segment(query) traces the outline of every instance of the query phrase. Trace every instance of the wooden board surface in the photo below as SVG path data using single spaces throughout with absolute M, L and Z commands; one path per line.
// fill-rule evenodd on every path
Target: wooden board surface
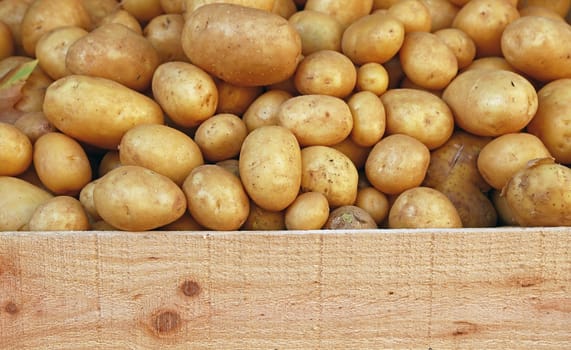
M 316 232 L 184 233 L 163 232 L 143 233 L 102 232 L 50 233 L 0 233 L 0 349 L 373 349 L 571 349 L 571 229 L 508 229 L 489 230 Z

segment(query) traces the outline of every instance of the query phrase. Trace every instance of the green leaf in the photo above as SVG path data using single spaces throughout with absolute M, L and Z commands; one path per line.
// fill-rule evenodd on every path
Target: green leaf
M 6 89 L 26 81 L 27 78 L 29 77 L 36 67 L 38 63 L 38 59 L 31 61 L 21 65 L 15 72 L 10 74 L 9 78 L 0 83 L 0 89 Z

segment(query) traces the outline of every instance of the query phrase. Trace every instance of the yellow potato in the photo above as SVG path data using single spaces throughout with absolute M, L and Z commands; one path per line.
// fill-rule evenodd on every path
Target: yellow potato
M 277 89 L 275 90 L 269 90 L 258 97 L 249 105 L 242 118 L 249 132 L 259 127 L 267 125 L 279 125 L 278 111 L 282 103 L 292 97 L 292 94 L 286 91 Z
M 30 140 L 33 143 L 41 136 L 46 133 L 56 131 L 55 127 L 47 120 L 43 112 L 30 112 L 28 113 L 24 113 L 14 124 L 14 126 L 24 133 Z
M 178 185 L 181 185 L 190 172 L 196 167 L 204 163 L 203 157 L 199 147 L 189 136 L 174 128 L 165 125 L 155 124 L 142 124 L 129 129 L 124 135 L 118 147 L 120 160 L 121 165 L 137 165 L 154 171 L 169 178 Z
M 372 62 L 361 65 L 357 70 L 356 91 L 370 91 L 379 96 L 383 94 L 388 89 L 389 81 L 389 76 L 387 70 L 381 64 Z
M 445 88 L 456 75 L 458 70 L 458 63 L 454 52 L 439 37 L 434 34 L 425 32 L 411 32 L 406 35 L 402 46 L 399 53 L 400 61 L 404 72 L 411 81 L 420 86 L 430 89 L 437 90 Z
M 561 15 L 554 10 L 548 7 L 534 5 L 532 6 L 527 6 L 519 9 L 520 17 L 531 16 L 540 16 L 547 17 L 558 20 L 566 20 Z M 567 1 L 569 0 L 564 0 Z
M 415 187 L 405 191 L 398 196 L 391 207 L 388 218 L 388 224 L 389 228 L 462 228 L 462 222 L 458 213 L 453 203 L 442 193 L 432 188 L 426 187 Z
M 405 134 L 413 137 L 423 143 L 428 149 L 433 150 L 443 145 L 450 137 L 454 129 L 454 117 L 451 110 L 443 100 L 431 93 L 420 90 L 403 88 L 390 90 L 381 96 L 381 100 L 386 110 L 386 134 Z
M 471 64 L 475 58 L 476 52 L 476 47 L 474 42 L 466 33 L 459 29 L 455 28 L 444 28 L 433 33 L 437 36 L 450 48 L 456 57 L 459 70 Z
M 353 118 L 349 107 L 346 102 L 339 98 L 325 95 L 300 95 L 292 98 L 282 103 L 278 112 L 278 118 L 281 126 L 285 127 L 293 133 L 301 146 L 316 145 L 333 145 L 338 143 L 345 139 L 351 132 L 353 125 Z
M 0 21 L 7 25 L 11 32 L 15 51 L 18 54 L 23 54 L 21 30 L 21 23 L 24 16 L 33 0 L 2 0 L 0 3 Z
M 373 10 L 386 9 L 390 8 L 390 6 L 391 6 L 401 0 L 374 0 L 373 3 Z
M 447 28 L 451 27 L 453 21 L 460 8 L 451 2 L 447 0 L 422 0 L 428 9 L 431 17 L 431 32 L 435 32 L 441 29 Z
M 356 68 L 350 59 L 346 56 L 339 52 L 330 50 L 320 50 L 305 57 L 299 64 L 294 77 L 294 81 L 296 88 L 300 93 L 305 95 L 314 94 L 328 95 L 341 98 L 345 98 L 352 93 L 355 87 L 357 76 Z
M 126 165 L 114 169 L 99 179 L 93 191 L 93 198 L 96 210 L 103 220 L 118 229 L 129 231 L 143 231 L 155 229 L 175 221 L 185 213 L 187 206 L 185 194 L 172 180 L 151 170 L 138 166 Z
M 28 223 L 33 213 L 38 206 L 52 198 L 52 194 L 24 180 L 18 178 L 7 176 L 0 176 L 0 231 L 14 231 L 19 230 Z
M 207 164 L 195 168 L 189 175 L 182 186 L 188 202 L 188 209 L 193 218 L 201 225 L 209 229 L 222 231 L 237 230 L 243 225 L 247 218 L 250 211 L 249 199 L 239 179 L 231 173 L 221 167 L 215 165 Z
M 72 75 L 59 79 L 48 87 L 43 106 L 45 116 L 55 127 L 73 138 L 104 149 L 115 149 L 126 131 L 139 124 L 164 124 L 163 113 L 159 105 L 150 98 L 111 80 L 101 78 L 76 75 Z
M 242 116 L 243 114 L 255 99 L 263 93 L 262 87 L 258 86 L 243 86 L 231 84 L 221 80 L 216 81 L 216 86 L 218 93 L 218 104 L 216 109 L 216 113 L 228 113 Z
M 34 144 L 33 160 L 34 166 L 39 177 L 44 185 L 55 194 L 66 195 L 77 195 L 85 185 L 91 181 L 92 177 L 92 171 L 90 162 L 84 150 L 78 142 L 72 138 L 64 134 L 57 132 L 43 134 Z
M 322 193 L 316 192 L 306 192 L 299 195 L 296 199 L 287 209 L 285 213 L 285 227 L 289 230 L 310 230 L 321 229 L 325 224 L 329 216 L 329 204 L 326 197 Z
M 99 26 L 111 23 L 120 24 L 132 30 L 140 35 L 144 34 L 140 23 L 132 14 L 125 10 L 118 9 L 110 13 L 101 19 L 98 25 Z
M 181 37 L 183 49 L 190 61 L 215 76 L 234 85 L 245 86 L 260 86 L 274 84 L 287 79 L 293 75 L 300 59 L 301 51 L 301 38 L 294 28 L 286 19 L 267 11 L 230 4 L 211 4 L 199 8 L 187 18 Z
M 286 128 L 281 126 L 264 126 L 251 131 L 243 142 L 239 158 L 239 174 L 247 194 L 258 206 L 267 210 L 278 211 L 285 209 L 294 201 L 298 194 L 300 189 L 302 169 L 300 148 L 294 134 Z
M 333 17 L 325 13 L 305 9 L 295 13 L 289 18 L 289 22 L 300 35 L 302 44 L 302 54 L 306 56 L 321 50 L 328 50 L 341 51 L 341 40 L 343 33 L 343 26 Z
M 0 122 L 0 176 L 15 176 L 21 174 L 29 167 L 32 162 L 32 155 L 33 153 L 32 144 L 29 138 L 19 129 L 15 126 L 4 122 Z
M 91 20 L 92 27 L 95 27 L 100 24 L 100 23 L 103 18 L 117 10 L 120 5 L 118 0 L 81 0 L 82 3 Z
M 66 65 L 66 58 L 69 47 L 79 39 L 88 34 L 86 30 L 82 28 L 73 26 L 59 27 L 51 31 L 44 34 L 38 41 L 36 45 L 35 54 L 38 60 L 39 65 L 47 75 L 56 80 L 62 77 L 72 74 Z
M 355 205 L 368 212 L 378 225 L 381 225 L 388 216 L 390 206 L 387 195 L 386 195 L 373 187 L 368 186 L 359 189 L 356 197 Z
M 491 192 L 490 197 L 495 208 L 497 212 L 498 218 L 498 225 L 509 226 L 517 226 L 519 225 L 516 220 L 509 205 L 508 205 L 506 196 L 502 195 L 502 191 L 493 189 Z
M 90 229 L 90 223 L 86 212 L 79 200 L 73 197 L 67 196 L 56 196 L 41 204 L 36 208 L 30 219 L 27 226 L 30 231 L 84 231 Z
M 183 0 L 159 0 L 161 7 L 166 14 L 182 14 L 185 10 L 185 1 Z
M 201 231 L 206 229 L 196 221 L 187 210 L 180 218 L 166 225 L 159 228 L 158 230 L 163 231 Z
M 13 37 L 9 27 L 5 23 L 0 20 L 0 60 L 1 60 L 7 57 L 12 56 L 15 51 L 15 46 Z
M 330 147 L 342 153 L 350 159 L 353 163 L 357 169 L 362 169 L 366 161 L 368 155 L 372 147 L 363 147 L 358 145 L 353 141 L 351 137 L 347 137 L 346 139 L 339 143 L 328 147 Z
M 406 33 L 418 31 L 419 32 L 430 32 L 432 21 L 429 8 L 426 6 L 422 0 L 401 0 L 391 6 L 390 6 L 387 13 L 403 23 Z
M 98 168 L 98 176 L 101 177 L 110 171 L 122 165 L 120 159 L 119 151 L 112 150 L 106 152 L 101 159 Z
M 292 0 L 275 0 L 274 5 L 272 9 L 272 12 L 277 14 L 284 18 L 289 19 L 293 14 L 297 12 L 297 8 L 295 2 Z
M 365 166 L 365 172 L 367 178 L 373 187 L 386 194 L 398 194 L 406 190 L 420 185 L 425 177 L 428 167 L 430 159 L 430 151 L 424 144 L 411 136 L 403 134 L 393 134 L 385 137 L 375 145 L 369 154 Z
M 215 162 L 229 159 L 237 156 L 240 152 L 242 144 L 248 133 L 245 123 L 237 116 L 233 114 L 217 114 L 200 124 L 195 133 L 194 140 L 199 147 L 205 159 L 211 162 Z
M 527 163 L 534 159 L 551 157 L 550 153 L 541 140 L 537 137 L 531 134 L 525 133 L 509 133 L 497 137 L 485 145 L 481 150 L 478 157 L 477 162 L 478 169 L 483 178 L 494 188 L 499 190 L 503 188 L 510 178 L 518 171 L 526 167 Z
M 187 16 L 199 8 L 206 5 L 216 3 L 223 3 L 243 6 L 253 8 L 270 12 L 274 8 L 276 0 L 184 0 L 184 6 Z
M 345 205 L 332 210 L 326 223 L 323 229 L 339 229 L 343 230 L 364 229 L 376 229 L 377 225 L 374 220 L 368 212 L 361 208 L 353 205 Z
M 250 230 L 269 231 L 284 230 L 286 229 L 285 222 L 285 211 L 270 211 L 262 208 L 258 206 L 252 201 L 250 204 L 250 211 L 248 217 L 240 229 L 243 230 Z
M 322 193 L 326 197 L 330 207 L 333 208 L 354 204 L 357 195 L 358 179 L 358 172 L 354 164 L 349 158 L 339 151 L 331 147 L 323 146 L 310 146 L 302 149 L 301 153 L 302 167 L 301 192 L 317 192 Z
M 115 81 L 135 90 L 141 91 L 145 90 L 150 86 L 154 71 L 160 63 L 160 59 L 156 50 L 148 40 L 123 25 L 115 23 L 104 24 L 77 40 L 69 47 L 66 57 L 66 67 L 74 74 L 86 75 L 106 78 Z
M 214 80 L 205 72 L 200 68 L 190 63 L 184 62 L 168 62 L 162 64 L 155 70 L 152 81 L 152 89 L 154 98 L 173 122 L 179 126 L 188 127 L 193 127 L 198 125 L 205 120 L 214 115 L 218 104 L 219 96 Z
M 359 1 L 349 0 L 307 0 L 304 9 L 307 10 L 311 10 L 321 12 L 330 15 L 340 22 L 345 28 L 360 18 L 367 15 L 371 12 L 373 4 L 373 0 L 363 0 Z
M 173 61 L 189 61 L 182 48 L 181 38 L 184 25 L 184 18 L 179 14 L 165 14 L 156 17 L 151 20 L 144 29 L 144 35 L 149 42 L 153 45 L 159 55 L 161 63 Z
M 475 135 L 488 136 L 497 136 L 508 133 L 517 132 L 524 128 L 532 119 L 538 109 L 538 98 L 534 87 L 527 79 L 516 73 L 504 70 L 484 70 L 480 69 L 465 71 L 456 77 L 443 92 L 442 98 L 449 106 L 453 112 L 457 126 Z
M 163 13 L 163 10 L 161 6 L 160 0 L 121 0 L 121 7 L 130 13 L 141 22 L 147 22 L 153 18 Z
M 520 72 L 516 69 L 509 63 L 507 62 L 505 58 L 498 56 L 489 56 L 475 59 L 468 66 L 463 68 L 462 72 L 474 69 L 488 69 L 495 70 L 497 69 L 502 70 L 506 70 L 514 72 L 519 74 Z
M 373 93 L 368 91 L 362 91 L 354 94 L 350 97 L 347 103 L 351 111 L 353 118 L 353 127 L 350 134 L 351 139 L 359 146 L 364 147 L 369 147 L 374 145 L 381 139 L 385 132 L 386 126 L 386 117 L 385 108 L 379 97 Z
M 533 6 L 534 7 L 542 7 L 550 10 L 555 12 L 563 19 L 568 13 L 571 7 L 571 0 L 519 0 L 518 7 L 521 11 Z

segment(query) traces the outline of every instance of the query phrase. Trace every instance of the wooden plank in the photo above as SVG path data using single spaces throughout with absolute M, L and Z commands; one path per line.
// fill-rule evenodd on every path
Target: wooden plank
M 487 230 L 421 230 L 417 231 L 291 232 L 188 233 L 174 232 L 127 233 L 121 232 L 31 233 L 13 232 L 0 234 L 0 349 L 372 349 L 508 349 L 570 349 L 571 342 L 571 232 L 568 228 L 538 229 L 499 228 Z

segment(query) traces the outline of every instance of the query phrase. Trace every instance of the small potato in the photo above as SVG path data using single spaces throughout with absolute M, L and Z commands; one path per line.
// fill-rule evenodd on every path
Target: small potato
M 21 23 L 21 35 L 23 47 L 27 55 L 33 57 L 35 53 L 36 44 L 42 35 L 57 27 L 70 26 L 76 26 L 88 30 L 91 26 L 91 20 L 83 5 L 81 0 L 36 0 L 31 3 L 24 16 Z
M 358 179 L 358 172 L 352 161 L 342 153 L 331 147 L 323 146 L 309 146 L 301 150 L 302 167 L 301 192 L 317 192 L 322 193 L 326 197 L 331 208 L 354 204 L 357 195 Z
M 120 230 L 131 231 L 143 231 L 155 229 L 175 221 L 185 213 L 187 206 L 185 194 L 178 186 L 167 177 L 140 166 L 126 165 L 115 169 L 100 178 L 93 191 L 93 198 L 96 210 L 103 220 Z
M 33 213 L 38 206 L 52 198 L 52 194 L 24 180 L 15 177 L 5 176 L 0 176 L 0 231 L 14 231 L 19 230 L 28 223 Z
M 218 104 L 216 109 L 216 113 L 228 113 L 242 116 L 253 101 L 263 93 L 262 87 L 256 86 L 242 86 L 231 84 L 221 80 L 216 81 L 216 86 L 218 93 Z
M 365 166 L 365 172 L 367 178 L 373 187 L 386 194 L 398 194 L 406 190 L 420 185 L 425 177 L 428 167 L 430 159 L 430 151 L 422 142 L 410 136 L 403 134 L 394 134 L 383 138 L 372 149 L 367 159 Z
M 413 32 L 430 32 L 431 28 L 431 16 L 429 8 L 424 3 L 422 0 L 401 0 L 389 7 L 387 13 L 403 23 L 406 33 Z
M 250 211 L 248 217 L 244 223 L 241 227 L 241 230 L 273 231 L 282 230 L 286 230 L 285 221 L 285 211 L 270 211 L 257 206 L 254 202 L 250 202 Z
M 527 163 L 534 159 L 552 157 L 548 150 L 540 139 L 532 134 L 524 133 L 510 133 L 496 137 L 482 148 L 479 154 L 477 162 L 478 169 L 484 179 L 495 189 L 501 190 L 512 176 L 518 171 L 526 167 Z
M 372 62 L 361 65 L 357 70 L 356 91 L 370 91 L 379 96 L 383 94 L 388 89 L 389 81 L 389 76 L 387 71 L 381 64 Z
M 269 90 L 256 98 L 248 107 L 244 113 L 242 118 L 249 132 L 259 127 L 267 125 L 279 125 L 278 111 L 282 103 L 292 97 L 292 94 L 283 90 Z
M 0 60 L 13 55 L 15 51 L 15 46 L 13 37 L 9 27 L 5 23 L 0 20 Z
M 356 68 L 350 59 L 339 52 L 330 50 L 321 50 L 305 57 L 299 64 L 294 77 L 294 82 L 297 90 L 303 95 L 318 94 L 344 98 L 351 94 L 355 87 L 357 76 Z
M 444 28 L 433 33 L 442 40 L 452 51 L 456 57 L 458 64 L 458 68 L 461 69 L 471 64 L 475 58 L 476 52 L 476 47 L 474 42 L 466 33 L 459 29 L 455 28 Z
M 137 19 L 133 15 L 127 11 L 122 9 L 118 9 L 110 13 L 101 19 L 98 26 L 100 26 L 111 23 L 124 25 L 126 27 L 132 30 L 138 34 L 142 36 L 143 32 L 141 25 Z
M 368 212 L 356 206 L 350 205 L 346 205 L 335 209 L 331 212 L 327 221 L 323 229 L 333 229 L 337 230 L 341 229 L 345 230 L 358 229 L 376 229 L 377 225 L 374 220 Z
M 297 12 L 297 8 L 295 2 L 292 0 L 275 0 L 274 5 L 272 9 L 272 12 L 277 14 L 286 19 L 289 19 L 293 14 Z
M 519 18 L 519 13 L 516 7 L 507 1 L 487 0 L 471 0 L 459 10 L 451 26 L 462 30 L 472 38 L 476 46 L 478 57 L 489 56 L 498 56 L 502 54 L 501 43 L 501 39 L 504 29 L 512 22 Z
M 496 210 L 498 217 L 498 225 L 509 226 L 519 226 L 513 214 L 511 209 L 508 204 L 506 196 L 502 195 L 502 191 L 493 189 L 491 192 L 490 197 L 493 204 Z
M 182 14 L 185 10 L 185 0 L 160 0 L 161 7 L 166 14 Z
M 128 130 L 123 137 L 118 147 L 121 165 L 136 165 L 147 168 L 167 177 L 178 185 L 182 185 L 185 179 L 194 168 L 204 163 L 203 157 L 199 147 L 189 136 L 174 128 L 165 125 L 151 124 L 142 124 L 134 127 Z
M 158 231 L 202 231 L 206 229 L 196 221 L 187 210 L 180 218 L 166 225 L 159 228 Z
M 98 221 L 102 219 L 97 212 L 93 196 L 93 193 L 96 186 L 100 181 L 99 179 L 95 179 L 84 186 L 81 190 L 79 194 L 79 200 L 82 206 L 87 214 L 90 221 Z
M 15 126 L 4 122 L 0 122 L 0 176 L 15 176 L 24 172 L 31 165 L 33 152 L 31 140 L 19 129 Z
M 434 189 L 427 187 L 415 187 L 405 191 L 398 196 L 391 207 L 388 218 L 388 228 L 462 228 L 462 222 L 458 213 L 453 203 L 442 193 Z
M 343 33 L 343 26 L 333 17 L 325 13 L 306 9 L 295 13 L 289 18 L 289 22 L 300 35 L 302 43 L 302 54 L 306 56 L 321 50 L 326 50 L 341 51 L 341 40 Z
M 435 32 L 441 29 L 450 28 L 456 15 L 460 8 L 451 2 L 447 0 L 422 0 L 428 9 L 431 17 L 431 28 L 430 32 Z
M 496 56 L 490 56 L 474 59 L 471 64 L 470 64 L 462 70 L 462 72 L 475 69 L 504 70 L 511 71 L 519 74 L 519 71 L 516 69 L 502 57 Z
M 468 70 L 455 78 L 443 92 L 442 99 L 448 104 L 454 115 L 457 126 L 473 134 L 483 136 L 498 136 L 503 134 L 517 132 L 526 127 L 536 113 L 538 106 L 538 98 L 534 86 L 526 79 L 519 74 L 503 70 Z
M 529 6 L 519 9 L 520 17 L 531 16 L 540 16 L 547 17 L 558 20 L 566 20 L 554 10 L 547 7 L 541 6 L 537 6 Z M 568 2 L 570 0 L 563 0 Z
M 300 59 L 301 51 L 301 38 L 294 28 L 286 19 L 267 11 L 231 4 L 218 3 L 203 6 L 192 12 L 185 22 L 181 38 L 183 49 L 190 61 L 216 77 L 234 85 L 245 86 L 264 86 L 284 81 L 293 75 Z
M 404 72 L 411 81 L 420 86 L 430 89 L 437 90 L 445 88 L 456 75 L 458 70 L 458 63 L 454 52 L 439 37 L 434 34 L 425 32 L 412 32 L 407 34 L 399 53 L 400 61 Z
M 239 175 L 245 189 L 250 198 L 259 206 L 269 211 L 280 211 L 288 207 L 295 199 L 299 193 L 302 174 L 301 150 L 294 134 L 286 128 L 281 126 L 264 126 L 251 131 L 243 142 L 239 158 Z
M 147 22 L 163 13 L 163 10 L 161 6 L 160 0 L 121 0 L 121 7 L 130 13 L 141 22 Z
M 216 165 L 212 165 L 208 164 L 197 167 L 189 174 L 182 187 L 186 196 L 188 204 L 188 209 L 193 218 L 201 225 L 209 229 L 223 231 L 237 230 L 243 225 L 247 218 L 250 211 L 250 206 L 248 197 L 238 178 L 226 170 Z
M 240 178 L 239 169 L 239 160 L 237 159 L 229 159 L 221 161 L 214 163 L 217 165 L 223 168 L 228 171 L 234 175 L 238 178 Z
M 401 88 L 403 89 L 391 89 L 381 96 L 381 100 L 386 110 L 386 134 L 405 134 L 413 137 L 420 141 L 431 150 L 435 149 L 443 145 L 450 137 L 454 129 L 454 117 L 451 110 L 443 100 L 431 93 L 421 90 Z
M 386 62 L 397 55 L 404 41 L 405 33 L 404 25 L 400 21 L 389 15 L 380 13 L 368 15 L 352 23 L 344 32 L 342 38 L 342 52 L 352 60 L 355 64 L 360 65 L 371 62 L 375 62 L 381 64 Z
M 33 144 L 41 136 L 47 133 L 56 131 L 55 127 L 47 120 L 43 112 L 30 112 L 28 113 L 24 113 L 14 124 L 14 126 L 24 133 L 30 140 Z
M 52 79 L 56 80 L 62 77 L 72 74 L 66 65 L 66 56 L 70 46 L 78 40 L 89 33 L 83 28 L 72 26 L 66 27 L 59 27 L 51 31 L 44 34 L 38 41 L 36 45 L 35 54 L 38 60 L 40 66 Z
M 152 86 L 153 96 L 173 122 L 179 126 L 188 127 L 196 126 L 213 115 L 217 107 L 219 94 L 214 81 L 209 75 L 200 68 L 192 64 L 184 62 L 168 62 L 160 65 L 155 71 L 152 80 Z
M 120 5 L 118 0 L 81 0 L 82 3 L 91 20 L 92 28 L 98 26 L 103 18 L 117 10 Z
M 163 113 L 159 105 L 151 99 L 114 81 L 108 79 L 78 75 L 72 75 L 59 79 L 51 84 L 46 91 L 43 108 L 46 118 L 58 129 L 64 133 L 80 141 L 105 149 L 116 149 L 126 131 L 139 124 L 164 124 Z
M 321 12 L 330 15 L 340 22 L 343 26 L 345 28 L 360 18 L 367 15 L 371 12 L 373 4 L 373 0 L 363 0 L 359 1 L 347 0 L 307 0 L 304 9 L 307 10 L 311 10 Z
M 135 90 L 142 91 L 147 89 L 150 85 L 153 74 L 160 62 L 159 55 L 151 43 L 143 37 L 123 25 L 115 23 L 108 23 L 100 26 L 84 36 L 78 39 L 69 47 L 66 57 L 66 67 L 74 74 L 86 75 L 105 78 L 115 81 Z
M 571 7 L 571 0 L 519 0 L 518 8 L 522 11 L 530 7 L 542 7 L 555 12 L 563 19 L 568 13 Z
M 86 212 L 79 200 L 73 197 L 67 196 L 56 196 L 38 206 L 32 215 L 28 224 L 29 231 L 84 231 L 90 229 L 90 223 Z
M 387 195 L 386 195 L 373 187 L 368 186 L 359 189 L 357 195 L 355 206 L 359 207 L 363 209 L 368 212 L 377 224 L 377 225 L 381 225 L 388 216 L 390 206 Z
M 357 169 L 362 169 L 366 161 L 368 155 L 372 147 L 363 147 L 358 145 L 353 141 L 351 137 L 347 137 L 346 139 L 339 143 L 331 146 L 330 147 L 342 153 L 350 159 L 353 163 Z
M 337 144 L 346 138 L 351 132 L 353 125 L 353 118 L 349 107 L 346 102 L 339 98 L 325 95 L 303 95 L 294 97 L 282 103 L 278 112 L 278 117 L 280 125 L 292 131 L 301 146 L 316 145 L 323 145 L 327 146 Z
M 312 230 L 321 229 L 325 224 L 329 216 L 330 207 L 326 197 L 322 193 L 316 192 L 306 192 L 299 195 L 296 199 L 287 209 L 285 213 L 285 227 L 289 230 Z
M 83 187 L 92 180 L 92 171 L 90 162 L 84 150 L 79 143 L 72 138 L 64 134 L 57 132 L 52 132 L 43 135 L 34 143 L 33 163 L 37 173 L 43 184 L 51 191 L 55 194 L 64 195 L 77 195 Z
M 353 127 L 350 134 L 351 139 L 359 146 L 364 147 L 370 147 L 374 145 L 381 139 L 385 132 L 386 124 L 386 117 L 385 108 L 379 97 L 373 93 L 368 91 L 362 91 L 354 94 L 350 97 L 347 103 L 351 111 L 353 118 Z
M 101 159 L 98 168 L 98 177 L 102 177 L 110 171 L 122 165 L 120 159 L 119 151 L 110 150 L 106 152 Z
M 211 162 L 216 162 L 232 158 L 238 155 L 240 152 L 242 144 L 248 133 L 245 123 L 237 116 L 233 114 L 217 114 L 200 124 L 195 133 L 194 140 L 199 147 L 205 159 Z
M 386 10 L 399 1 L 401 0 L 374 0 L 373 3 L 373 10 Z
M 391 59 L 382 65 L 387 71 L 389 78 L 389 89 L 399 87 L 402 81 L 402 80 L 406 78 L 400 62 L 400 58 L 397 56 Z
M 143 32 L 146 39 L 151 43 L 158 53 L 162 63 L 173 61 L 189 61 L 182 48 L 181 38 L 184 25 L 184 18 L 179 14 L 164 14 L 154 18 L 148 23 Z

